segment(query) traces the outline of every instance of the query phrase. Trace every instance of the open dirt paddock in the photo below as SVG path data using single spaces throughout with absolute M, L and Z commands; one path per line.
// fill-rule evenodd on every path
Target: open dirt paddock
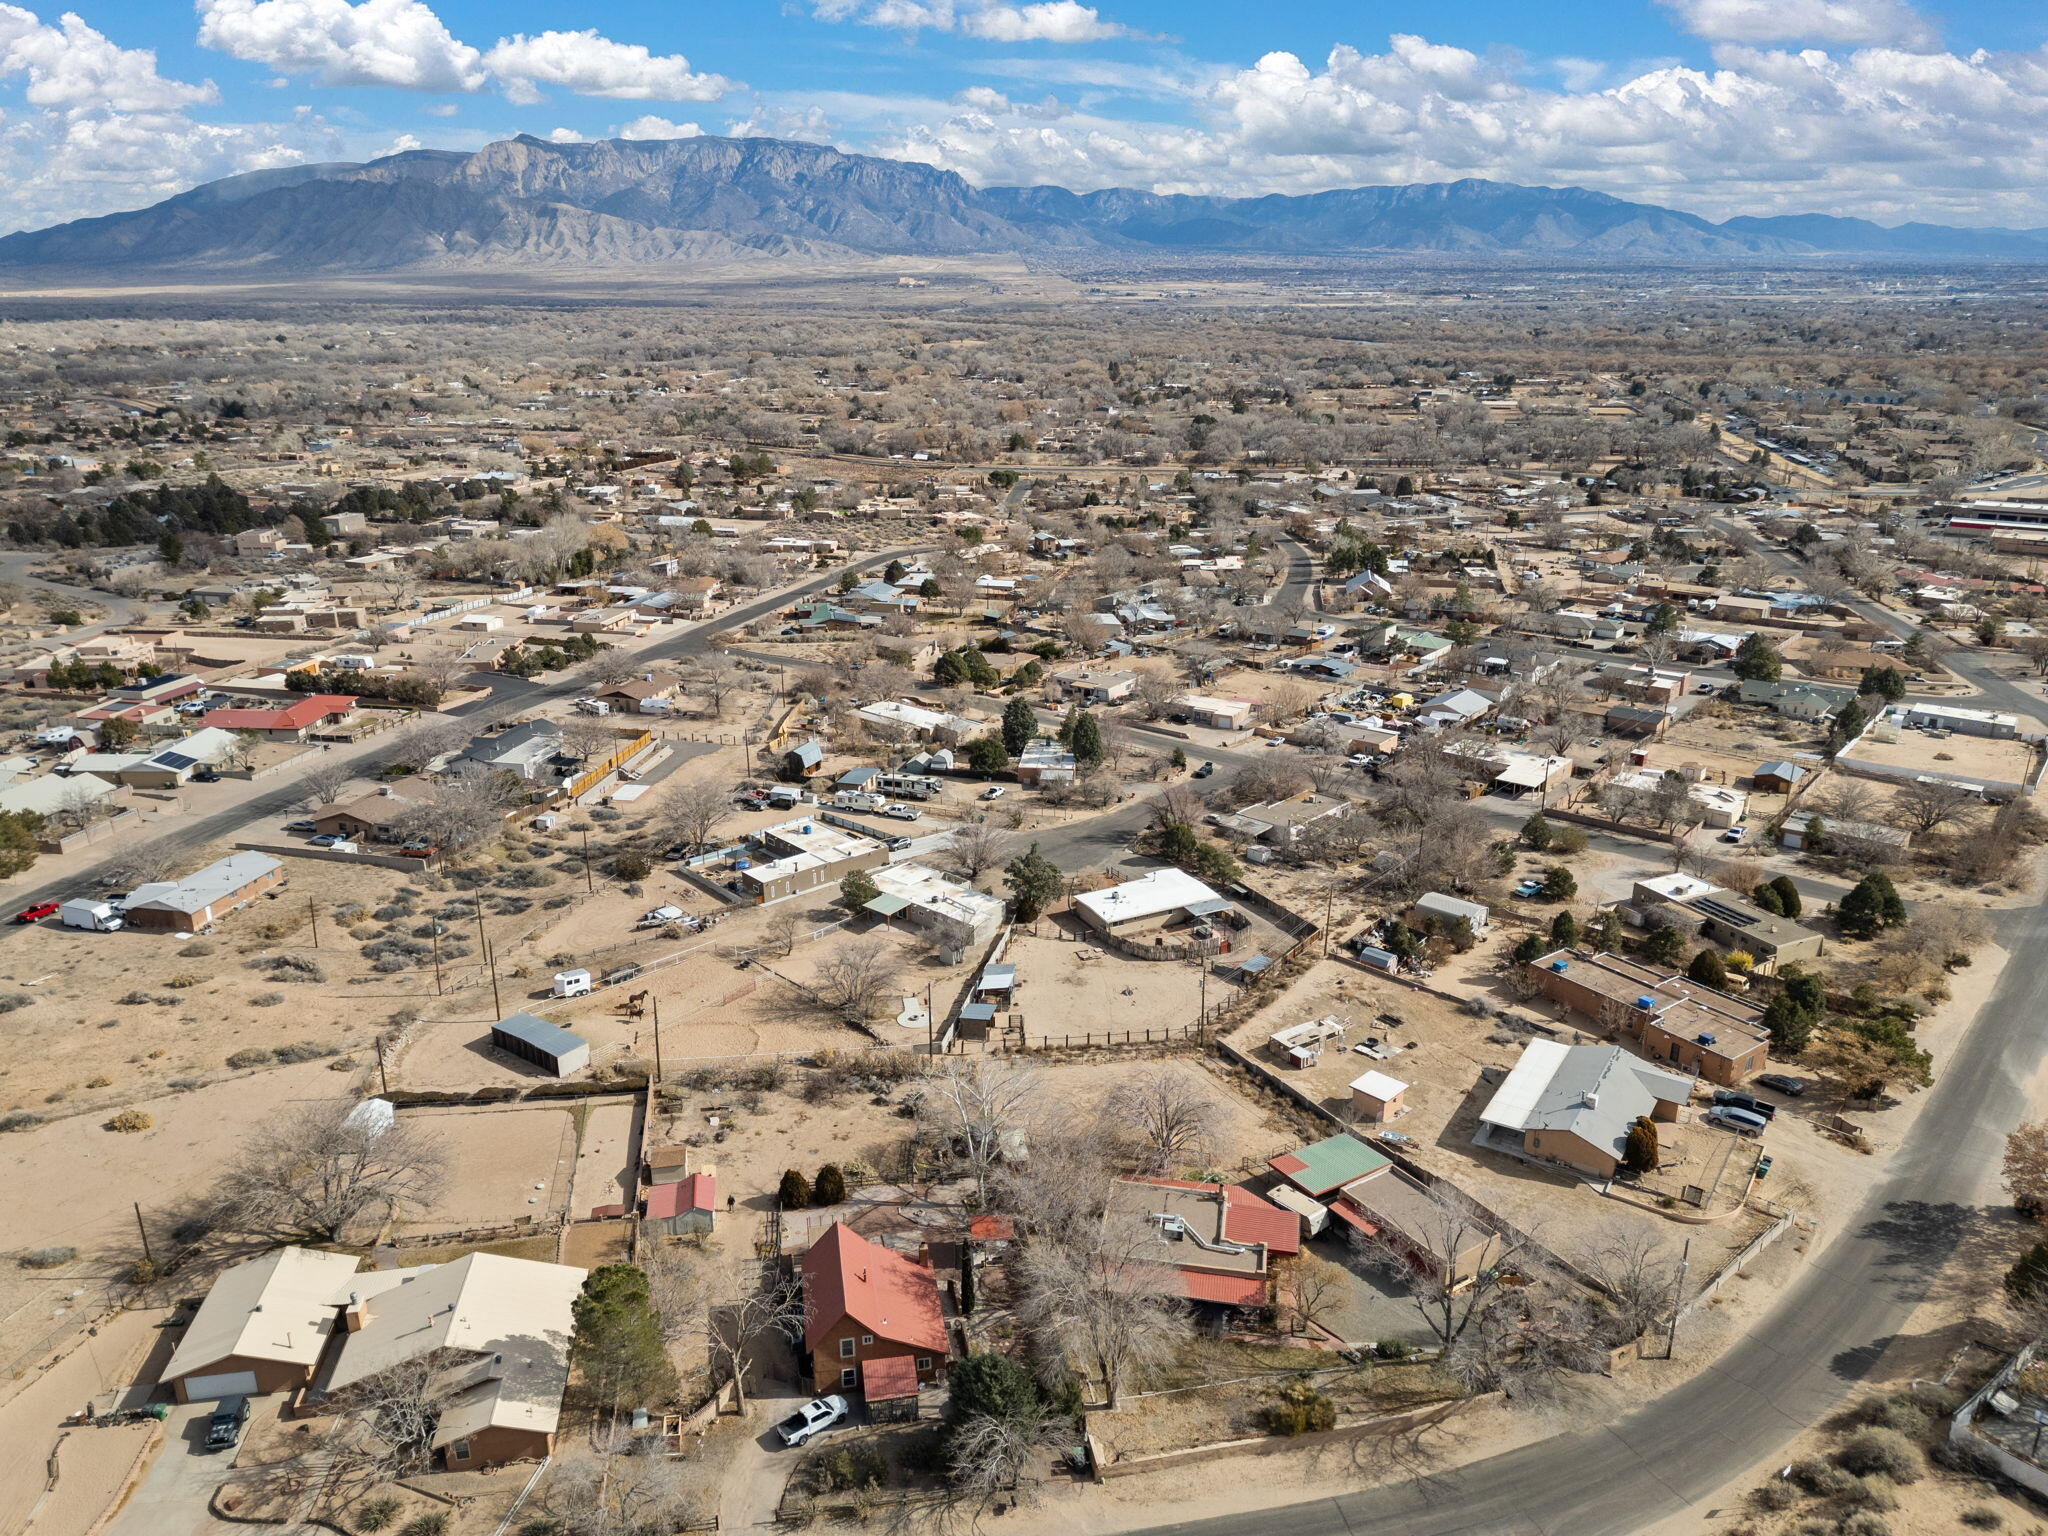
M 400 1223 L 399 1232 L 415 1235 L 513 1223 L 524 1217 L 540 1223 L 568 1206 L 579 1138 L 576 1113 L 567 1108 L 521 1106 L 516 1108 L 408 1110 L 407 1122 L 443 1141 L 449 1159 L 444 1182 L 433 1200 Z
M 203 1190 L 249 1133 L 304 1102 L 331 1099 L 345 1083 L 316 1062 L 249 1076 L 138 1104 L 155 1122 L 148 1131 L 124 1134 L 105 1131 L 99 1116 L 71 1118 L 12 1134 L 5 1141 L 9 1177 L 0 1182 L 0 1226 L 5 1256 L 0 1262 L 0 1377 L 23 1358 L 68 1333 L 112 1295 L 137 1250 L 133 1201 L 160 1222 L 180 1197 Z M 49 1245 L 75 1246 L 81 1257 L 55 1270 L 29 1270 L 14 1262 L 19 1252 Z
M 1016 965 L 1019 983 L 1013 1009 L 1024 1014 L 1027 1042 L 1035 1045 L 1068 1035 L 1186 1027 L 1198 1021 L 1203 982 L 1189 962 L 1133 960 L 1082 941 L 1018 934 L 1004 952 L 1004 963 Z M 1235 996 L 1235 985 L 1212 976 L 1207 983 L 1209 1004 L 1213 1008 Z
M 638 1105 L 628 1102 L 607 1102 L 587 1106 L 574 1172 L 570 1208 L 573 1218 L 587 1218 L 594 1206 L 624 1202 L 628 1190 L 634 1186 L 634 1133 L 639 1114 Z

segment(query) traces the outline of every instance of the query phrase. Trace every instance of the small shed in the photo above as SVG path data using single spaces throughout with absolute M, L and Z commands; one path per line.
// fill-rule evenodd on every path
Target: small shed
M 781 776 L 788 781 L 798 781 L 809 778 L 817 772 L 822 764 L 823 746 L 820 741 L 814 739 L 802 742 L 782 755 Z
M 1388 973 L 1397 973 L 1400 968 L 1399 958 L 1393 952 L 1363 943 L 1354 945 L 1354 954 L 1359 964 Z
M 1013 991 L 1017 984 L 1016 966 L 1009 964 L 992 964 L 984 968 L 977 980 L 974 989 L 976 995 L 991 993 L 1007 995 Z
M 868 1358 L 860 1366 L 861 1390 L 872 1420 L 876 1422 L 904 1422 L 916 1418 L 919 1406 L 919 1388 L 915 1356 L 907 1354 Z
M 1761 764 L 1752 771 L 1751 787 L 1758 792 L 1789 794 L 1808 776 L 1808 770 L 1787 761 L 1776 760 Z
M 994 1004 L 982 1002 L 970 1002 L 960 1008 L 957 1017 L 958 1032 L 963 1039 L 982 1040 L 987 1038 L 994 1023 L 996 1011 Z
M 1410 1085 L 1374 1069 L 1367 1072 L 1349 1084 L 1353 1116 L 1361 1122 L 1380 1123 L 1391 1120 L 1407 1110 L 1403 1097 Z
M 714 1226 L 716 1197 L 715 1178 L 710 1171 L 700 1171 L 679 1182 L 654 1184 L 647 1189 L 644 1200 L 643 1229 L 670 1237 L 710 1232 Z
M 553 1076 L 566 1077 L 588 1066 L 590 1053 L 588 1042 L 578 1035 L 523 1011 L 501 1020 L 492 1027 L 491 1042 L 493 1047 L 538 1066 Z

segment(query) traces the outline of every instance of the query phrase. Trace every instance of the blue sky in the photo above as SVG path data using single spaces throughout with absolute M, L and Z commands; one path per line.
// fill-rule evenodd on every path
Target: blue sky
M 13 228 L 144 204 L 221 173 L 308 160 L 359 159 L 415 145 L 468 149 L 520 131 L 559 139 L 734 132 L 796 137 L 942 164 L 980 183 L 1048 182 L 1242 194 L 1474 176 L 1589 187 L 1710 215 L 1810 211 L 1973 224 L 2048 225 L 2048 8 L 2038 0 L 1954 0 L 1938 10 L 1906 0 L 1457 0 L 1435 5 L 1296 0 L 1269 6 L 1182 0 L 621 0 L 602 8 L 512 0 L 79 0 L 75 13 L 0 2 L 0 227 Z

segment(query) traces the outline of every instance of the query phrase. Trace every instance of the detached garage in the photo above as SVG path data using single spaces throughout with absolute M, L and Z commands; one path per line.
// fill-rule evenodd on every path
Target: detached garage
M 589 1065 L 589 1044 L 582 1037 L 523 1011 L 502 1020 L 492 1027 L 491 1044 L 496 1048 L 535 1065 L 556 1077 L 567 1077 Z

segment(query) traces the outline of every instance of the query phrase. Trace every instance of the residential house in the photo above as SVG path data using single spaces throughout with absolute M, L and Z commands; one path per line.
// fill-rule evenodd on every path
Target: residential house
M 863 909 L 890 922 L 899 919 L 929 935 L 944 948 L 964 950 L 991 940 L 1002 925 L 1007 910 L 1004 900 L 948 878 L 940 872 L 914 863 L 877 865 L 870 875 L 881 892 Z
M 302 741 L 318 729 L 344 723 L 353 711 L 357 701 L 354 697 L 329 694 L 310 694 L 288 705 L 277 708 L 226 707 L 209 710 L 202 718 L 201 725 L 232 731 L 250 731 L 274 740 Z
M 129 928 L 187 932 L 200 931 L 284 882 L 284 866 L 275 857 L 252 851 L 240 851 L 180 879 L 148 882 L 136 887 L 126 900 L 125 920 Z
M 1187 693 L 1173 701 L 1172 708 L 1177 715 L 1185 716 L 1188 723 L 1219 730 L 1240 730 L 1249 726 L 1257 706 L 1253 700 L 1221 698 Z
M 1086 926 L 1116 938 L 1152 932 L 1178 922 L 1213 915 L 1229 908 L 1229 902 L 1205 884 L 1178 868 L 1164 867 L 1110 888 L 1074 896 L 1071 909 Z
M 441 1265 L 359 1272 L 357 1257 L 288 1246 L 232 1266 L 218 1274 L 160 1377 L 181 1403 L 309 1389 L 312 1408 L 345 1405 L 349 1396 L 398 1368 L 425 1359 L 436 1367 L 430 1389 L 438 1403 L 432 1446 L 451 1470 L 543 1457 L 551 1453 L 567 1376 L 573 1304 L 587 1272 L 571 1267 L 478 1253 Z
M 768 857 L 748 860 L 748 867 L 736 871 L 735 883 L 744 896 L 758 905 L 829 885 L 836 886 L 846 875 L 861 870 L 873 870 L 888 861 L 888 848 L 878 840 L 839 829 L 822 821 L 800 818 L 763 829 L 753 835 L 757 845 Z
M 1636 1042 L 1645 1055 L 1726 1088 L 1767 1068 L 1769 1035 L 1763 1026 L 1761 1008 L 1690 979 L 1615 955 L 1559 949 L 1529 963 L 1528 976 L 1544 994 L 1568 1008 Z
M 956 745 L 984 729 L 981 723 L 964 717 L 898 700 L 878 700 L 855 710 L 856 716 L 865 722 L 889 730 L 907 732 L 921 740 Z
M 1038 738 L 1028 743 L 1012 764 L 1019 783 L 1029 786 L 1073 781 L 1078 771 L 1078 761 L 1074 754 L 1051 738 Z
M 667 711 L 668 703 L 682 687 L 682 680 L 674 674 L 654 669 L 642 676 L 604 687 L 592 695 L 615 713 L 659 714 Z
M 236 748 L 234 733 L 216 728 L 206 728 L 153 750 L 139 753 L 91 753 L 79 759 L 72 767 L 73 774 L 92 774 L 127 787 L 151 789 L 175 788 L 188 782 L 194 775 L 225 759 Z
M 1269 1160 L 1269 1166 L 1300 1193 L 1326 1205 L 1329 1213 L 1367 1238 L 1383 1238 L 1412 1267 L 1458 1290 L 1468 1286 L 1500 1251 L 1500 1239 L 1481 1216 L 1446 1205 L 1421 1181 L 1354 1137 L 1342 1133 Z
M 1855 698 L 1854 689 L 1811 683 L 1746 679 L 1741 682 L 1738 695 L 1743 702 L 1765 704 L 1786 717 L 1812 723 L 1828 720 Z
M 1418 705 L 1418 716 L 1424 724 L 1452 728 L 1468 725 L 1484 717 L 1494 706 L 1494 700 L 1472 689 L 1460 688 L 1442 693 Z
M 1048 699 L 1058 702 L 1076 702 L 1083 705 L 1100 706 L 1118 704 L 1131 696 L 1140 678 L 1136 671 L 1081 668 L 1051 674 L 1046 678 L 1045 691 Z
M 1816 958 L 1824 951 L 1823 936 L 1792 919 L 1768 912 L 1747 897 L 1674 874 L 1669 880 L 1687 880 L 1703 889 L 1666 894 L 1654 890 L 1655 881 L 1637 881 L 1634 903 L 1646 926 L 1667 923 L 1685 934 L 1695 934 L 1725 948 L 1749 954 L 1755 963 L 1753 969 L 1765 974 L 1774 973 L 1783 963 Z
M 1690 1100 L 1694 1079 L 1655 1066 L 1614 1045 L 1567 1045 L 1553 1040 L 1532 1040 L 1481 1112 L 1476 1144 L 1565 1165 L 1596 1179 L 1613 1179 L 1623 1160 L 1628 1132 L 1638 1118 L 1675 1123 Z
M 891 1384 L 903 1368 L 886 1363 L 906 1359 L 920 1384 L 935 1384 L 942 1376 L 949 1351 L 936 1277 L 928 1266 L 858 1235 L 844 1223 L 835 1223 L 801 1258 L 805 1348 L 810 1358 L 811 1391 L 851 1393 L 863 1389 L 865 1377 L 872 1369 L 883 1384 Z
M 1324 795 L 1308 792 L 1281 801 L 1245 806 L 1234 812 L 1216 815 L 1210 819 L 1223 830 L 1242 838 L 1277 845 L 1299 842 L 1312 826 L 1323 821 L 1348 815 L 1353 809 L 1352 802 L 1341 796 Z
M 404 818 L 420 806 L 405 780 L 382 785 L 374 792 L 349 801 L 334 804 L 315 812 L 311 818 L 317 834 L 341 836 L 348 839 L 387 842 L 400 841 Z
M 1661 707 L 1632 704 L 1620 704 L 1609 707 L 1603 714 L 1603 724 L 1610 734 L 1640 738 L 1655 738 L 1663 735 L 1671 723 L 1670 713 Z
M 1139 1266 L 1137 1273 L 1155 1277 L 1159 1292 L 1205 1307 L 1260 1309 L 1273 1302 L 1273 1260 L 1298 1254 L 1301 1244 L 1301 1218 L 1240 1186 L 1126 1176 L 1111 1183 L 1103 1218 L 1103 1252 L 1116 1266 Z
M 547 720 L 533 720 L 499 733 L 474 737 L 457 759 L 491 771 L 508 773 L 526 783 L 553 787 L 561 778 L 567 760 L 563 754 L 563 742 L 560 724 Z

